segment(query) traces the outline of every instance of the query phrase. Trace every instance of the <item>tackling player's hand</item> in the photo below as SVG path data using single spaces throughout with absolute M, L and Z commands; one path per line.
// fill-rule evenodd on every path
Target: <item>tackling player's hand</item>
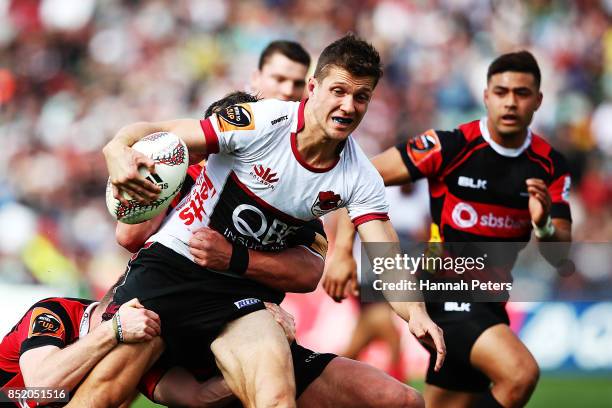
M 442 329 L 434 323 L 424 309 L 416 308 L 411 311 L 408 323 L 410 332 L 422 343 L 426 345 L 430 348 L 436 350 L 437 354 L 434 370 L 439 371 L 444 361 L 446 354 L 446 348 Z
M 552 203 L 551 197 L 547 187 L 543 180 L 534 178 L 531 178 L 526 180 L 527 189 L 529 196 L 528 206 L 531 218 L 534 224 L 542 228 L 546 223 L 549 216 Z
M 154 312 L 147 309 L 135 298 L 123 304 L 117 312 L 120 318 L 124 341 L 126 343 L 135 343 L 148 341 L 161 334 L 161 324 L 159 316 Z
M 161 191 L 160 187 L 154 183 L 144 178 L 139 171 L 139 167 L 144 167 L 151 173 L 155 173 L 154 161 L 150 158 L 139 152 L 129 147 L 116 143 L 110 142 L 103 150 L 112 185 L 113 192 L 113 196 L 120 201 L 123 205 L 128 205 L 128 200 L 124 195 L 124 193 L 133 199 L 143 203 L 148 203 L 155 199 Z
M 189 248 L 190 252 L 194 257 L 195 262 L 200 266 L 221 271 L 228 270 L 232 253 L 232 245 L 227 241 L 223 235 L 212 229 L 207 227 L 203 227 L 195 231 L 189 242 Z
M 296 330 L 294 317 L 278 305 L 273 303 L 264 302 L 266 308 L 273 316 L 276 321 L 280 324 L 284 331 L 287 339 L 290 344 L 295 340 L 295 336 Z
M 341 254 L 337 251 L 326 262 L 323 279 L 323 287 L 327 293 L 334 301 L 339 302 L 346 298 L 347 286 L 351 283 L 350 288 L 353 295 L 358 296 L 358 287 L 356 273 L 356 262 L 351 254 Z

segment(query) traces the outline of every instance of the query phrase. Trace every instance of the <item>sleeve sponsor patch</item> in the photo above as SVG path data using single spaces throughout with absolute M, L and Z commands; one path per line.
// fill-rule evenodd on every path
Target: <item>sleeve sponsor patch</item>
M 221 110 L 217 113 L 217 122 L 219 130 L 223 132 L 238 130 L 251 130 L 255 129 L 255 122 L 251 106 L 248 104 L 241 104 L 239 105 L 233 105 Z
M 422 134 L 411 138 L 407 144 L 407 153 L 413 163 L 417 166 L 429 157 L 441 151 L 441 144 L 436 132 L 432 129 L 431 129 Z
M 32 311 L 29 328 L 28 339 L 37 336 L 49 336 L 63 339 L 65 335 L 65 330 L 64 325 L 60 318 L 54 313 L 48 309 L 43 307 L 37 307 Z

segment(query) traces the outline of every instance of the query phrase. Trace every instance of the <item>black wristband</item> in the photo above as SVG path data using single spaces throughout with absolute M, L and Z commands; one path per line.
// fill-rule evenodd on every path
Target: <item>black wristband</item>
M 249 253 L 247 248 L 241 245 L 234 243 L 232 245 L 232 254 L 230 260 L 229 271 L 239 275 L 245 274 L 248 268 L 249 260 Z

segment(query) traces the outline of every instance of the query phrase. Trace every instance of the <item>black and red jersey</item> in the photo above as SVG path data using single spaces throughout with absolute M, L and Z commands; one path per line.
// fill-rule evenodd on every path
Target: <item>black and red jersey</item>
M 26 351 L 40 347 L 50 345 L 62 348 L 74 343 L 79 337 L 79 332 L 83 329 L 87 330 L 89 326 L 89 318 L 86 311 L 93 301 L 81 299 L 63 298 L 46 298 L 34 304 L 4 338 L 0 344 L 0 389 L 7 387 L 25 387 L 19 365 L 19 358 Z
M 92 300 L 56 297 L 44 299 L 34 304 L 4 338 L 0 344 L 0 390 L 11 387 L 25 387 L 19 364 L 20 356 L 27 351 L 39 347 L 51 345 L 60 348 L 66 347 L 75 342 L 88 333 L 90 328 L 90 317 L 94 306 L 98 304 Z M 153 392 L 157 384 L 169 367 L 161 365 L 155 365 L 142 377 L 139 387 L 147 397 L 153 398 Z M 22 401 L 20 406 L 36 406 L 36 403 Z
M 529 131 L 523 146 L 513 149 L 504 147 L 494 142 L 489 135 L 486 119 L 463 124 L 453 131 L 429 130 L 397 146 L 413 181 L 425 177 L 429 181 L 430 203 L 434 235 L 439 232 L 439 240 L 447 242 L 488 242 L 492 241 L 525 242 L 529 241 L 532 228 L 529 210 L 526 178 L 537 178 L 545 180 L 552 198 L 551 217 L 571 220 L 568 198 L 571 181 L 566 163 L 562 155 L 556 151 L 541 137 Z M 514 245 L 517 252 L 523 247 Z

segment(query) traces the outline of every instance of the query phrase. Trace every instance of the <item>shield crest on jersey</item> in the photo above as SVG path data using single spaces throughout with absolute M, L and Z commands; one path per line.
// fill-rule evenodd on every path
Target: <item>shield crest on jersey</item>
M 340 207 L 344 203 L 340 196 L 332 191 L 325 191 L 323 192 L 319 192 L 316 200 L 311 209 L 313 215 L 318 217 L 323 215 Z

